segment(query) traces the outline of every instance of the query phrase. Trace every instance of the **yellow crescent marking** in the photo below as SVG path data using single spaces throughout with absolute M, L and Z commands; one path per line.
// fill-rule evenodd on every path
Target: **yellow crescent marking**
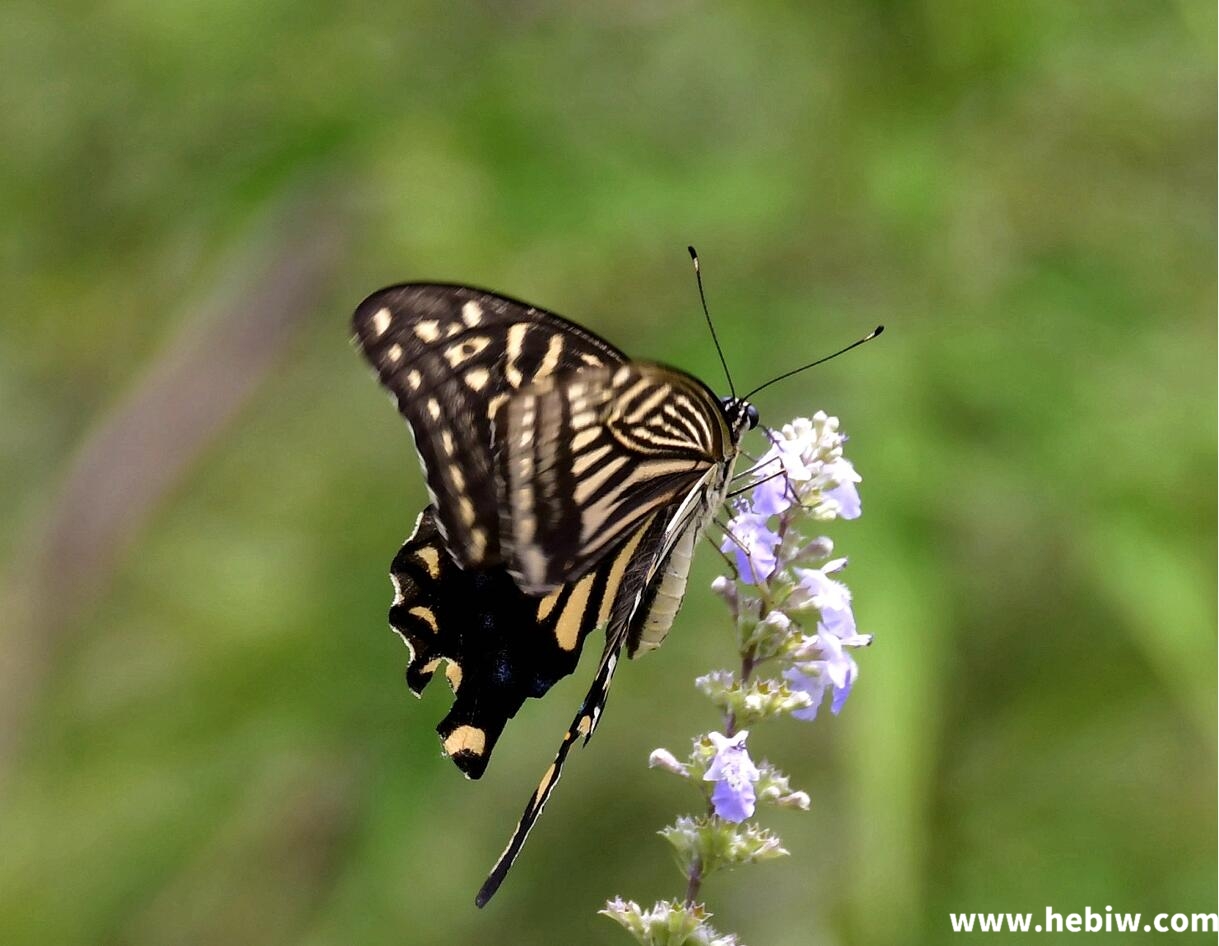
M 437 549 L 431 546 L 424 546 L 415 551 L 415 557 L 421 561 L 431 578 L 436 579 L 439 575 L 439 553 Z
M 443 740 L 444 751 L 451 756 L 461 752 L 467 752 L 479 756 L 483 754 L 485 748 L 486 736 L 483 730 L 470 725 L 463 725 L 458 727 Z
M 430 608 L 420 605 L 409 609 L 408 613 L 419 618 L 429 625 L 430 629 L 434 632 L 438 632 L 438 624 L 434 612 Z

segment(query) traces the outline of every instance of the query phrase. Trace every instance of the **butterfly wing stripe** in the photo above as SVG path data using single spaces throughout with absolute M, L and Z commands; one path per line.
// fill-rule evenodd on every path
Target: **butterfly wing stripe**
M 525 388 L 502 405 L 494 423 L 503 433 L 499 470 L 501 494 L 499 533 L 508 569 L 526 593 L 544 594 L 561 584 L 578 578 L 650 513 L 689 491 L 733 446 L 719 403 L 702 384 L 676 370 L 638 362 L 617 367 L 580 371 Z

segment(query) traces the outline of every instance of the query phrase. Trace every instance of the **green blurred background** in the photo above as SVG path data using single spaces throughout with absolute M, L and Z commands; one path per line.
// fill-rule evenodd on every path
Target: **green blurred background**
M 406 651 L 385 626 L 388 563 L 425 498 L 407 432 L 348 342 L 348 314 L 366 293 L 392 281 L 431 278 L 489 286 L 571 315 L 637 355 L 673 362 L 722 387 L 718 361 L 702 325 L 685 245 L 700 247 L 712 309 L 736 379 L 748 386 L 887 323 L 884 340 L 760 396 L 768 422 L 822 409 L 841 415 L 863 483 L 864 518 L 831 530 L 850 567 L 860 625 L 877 636 L 843 716 L 768 727 L 754 742 L 813 795 L 812 813 L 766 813 L 793 857 L 712 880 L 704 890 L 718 925 L 754 945 L 944 943 L 950 911 L 1213 911 L 1216 906 L 1215 5 L 1206 2 L 964 2 L 371 4 L 134 2 L 49 4 L 12 0 L 0 8 L 0 244 L 6 314 L 0 327 L 0 516 L 5 567 L 0 688 L 0 943 L 35 944 L 628 943 L 628 936 L 594 911 L 613 894 L 650 902 L 683 889 L 656 829 L 693 805 L 686 786 L 646 768 L 647 755 L 715 724 L 691 679 L 730 660 L 728 623 L 706 587 L 719 559 L 704 547 L 686 607 L 663 651 L 623 669 L 598 738 L 579 754 L 507 885 L 484 912 L 470 902 L 582 694 L 586 671 L 519 715 L 482 783 L 466 783 L 440 754 L 432 729 L 448 704 L 442 683 L 416 704 L 401 681 Z

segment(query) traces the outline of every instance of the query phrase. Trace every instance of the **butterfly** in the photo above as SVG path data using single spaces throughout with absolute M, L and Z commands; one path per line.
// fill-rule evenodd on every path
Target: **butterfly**
M 586 636 L 601 629 L 606 638 L 591 686 L 505 848 L 475 900 L 482 907 L 498 889 L 559 780 L 569 750 L 596 730 L 621 653 L 632 657 L 660 646 L 682 604 L 696 539 L 725 500 L 743 435 L 758 424 L 758 411 L 744 396 L 718 396 L 704 383 L 679 369 L 631 358 L 593 333 L 551 312 L 493 292 L 453 284 L 415 283 L 382 288 L 361 302 L 353 317 L 355 342 L 406 419 L 421 461 L 430 501 L 390 566 L 394 595 L 388 622 L 410 648 L 406 682 L 417 697 L 441 667 L 454 694 L 453 706 L 437 727 L 444 752 L 469 779 L 483 775 L 499 735 L 527 698 L 541 698 L 555 682 L 575 671 Z

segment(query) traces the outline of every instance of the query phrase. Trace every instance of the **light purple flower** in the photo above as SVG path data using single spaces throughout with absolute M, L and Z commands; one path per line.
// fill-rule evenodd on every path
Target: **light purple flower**
M 740 580 L 747 584 L 755 584 L 769 577 L 776 569 L 776 550 L 780 542 L 780 536 L 771 530 L 768 523 L 769 517 L 763 514 L 745 512 L 734 517 L 728 524 L 728 532 L 721 547 L 723 552 L 735 554 Z
M 793 571 L 799 581 L 788 602 L 788 606 L 794 609 L 811 608 L 820 610 L 849 608 L 851 599 L 850 591 L 845 585 L 829 576 L 843 569 L 848 560 L 844 557 L 829 561 L 817 569 L 794 568 Z
M 794 710 L 790 713 L 794 718 L 807 721 L 815 720 L 822 701 L 827 684 L 827 679 L 820 671 L 820 667 L 810 667 L 814 672 L 810 674 L 806 674 L 794 668 L 784 671 L 783 677 L 790 684 L 792 689 L 808 694 L 810 698 L 810 704 L 806 707 Z
M 808 446 L 803 440 L 781 437 L 773 442 L 770 449 L 756 465 L 757 477 L 756 484 L 750 495 L 750 505 L 753 512 L 769 516 L 778 515 L 799 501 L 797 484 L 810 480 L 814 472 L 802 455 Z
M 857 632 L 853 611 L 848 607 L 822 609 L 817 633 L 799 650 L 818 654 L 820 659 L 801 661 L 796 668 L 785 671 L 784 677 L 794 689 L 808 693 L 811 702 L 808 707 L 793 711 L 793 717 L 804 720 L 815 720 L 827 687 L 832 687 L 831 711 L 836 715 L 842 710 L 858 676 L 858 666 L 847 649 L 869 646 L 872 640 L 871 635 L 862 635 Z
M 745 743 L 748 736 L 748 730 L 743 730 L 730 738 L 718 732 L 709 732 L 708 737 L 715 746 L 716 753 L 704 776 L 704 780 L 716 782 L 712 795 L 712 804 L 717 815 L 727 821 L 738 823 L 752 816 L 755 810 L 756 798 L 754 784 L 760 777 L 760 772 L 750 758 Z
M 824 473 L 836 485 L 824 491 L 824 496 L 834 507 L 834 511 L 838 517 L 849 520 L 858 518 L 861 513 L 861 503 L 856 484 L 862 480 L 850 461 L 844 458 L 840 458 L 827 466 Z
M 778 515 L 790 508 L 795 501 L 789 482 L 784 476 L 772 474 L 772 477 L 759 481 L 749 494 L 749 506 L 753 512 L 768 516 Z

